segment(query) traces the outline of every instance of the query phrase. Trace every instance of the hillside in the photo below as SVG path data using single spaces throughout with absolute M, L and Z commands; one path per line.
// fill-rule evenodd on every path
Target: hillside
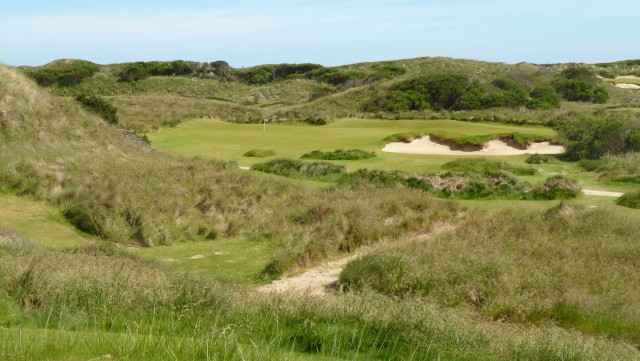
M 632 90 L 618 89 L 597 77 L 637 72 L 634 62 L 601 65 L 514 65 L 436 58 L 426 58 L 325 68 L 311 64 L 234 69 L 222 63 L 158 62 L 101 66 L 72 60 L 57 61 L 41 68 L 15 69 L 0 64 L 0 283 L 0 360 L 156 360 L 160 359 L 271 360 L 640 360 L 638 273 L 640 269 L 639 210 L 616 205 L 613 198 L 580 196 L 580 184 L 615 187 L 633 194 L 638 187 L 638 153 L 637 100 Z M 390 155 L 379 152 L 386 139 L 416 138 L 425 131 L 451 142 L 476 146 L 496 137 L 525 143 L 559 138 L 567 148 L 567 155 L 532 157 L 527 155 L 486 158 L 449 156 Z M 346 263 L 339 284 L 319 298 L 308 294 L 262 294 L 257 286 L 330 261 Z M 559 100 L 558 108 L 532 109 L 537 92 L 514 79 L 533 79 L 543 85 L 589 84 L 593 101 L 606 90 L 606 102 Z M 251 150 L 266 157 L 252 161 L 253 170 L 241 170 L 237 162 Z M 206 153 L 207 147 L 223 144 L 231 151 Z M 450 97 L 430 95 L 453 84 Z M 525 105 L 505 106 L 510 93 Z M 102 116 L 115 104 L 118 120 Z M 277 118 L 271 129 L 260 123 L 264 117 Z M 172 142 L 190 150 L 169 152 Z M 452 109 L 474 103 L 482 109 Z M 265 146 L 284 142 L 286 146 L 272 150 Z M 468 122 L 480 116 L 492 122 Z M 393 103 L 397 108 L 371 109 Z

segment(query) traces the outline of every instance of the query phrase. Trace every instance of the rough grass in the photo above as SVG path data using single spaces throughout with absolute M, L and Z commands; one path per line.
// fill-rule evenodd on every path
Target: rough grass
M 483 174 L 492 172 L 503 171 L 511 172 L 511 173 L 519 175 L 532 175 L 536 174 L 536 170 L 534 168 L 527 166 L 521 166 L 501 161 L 490 160 L 485 158 L 462 158 L 443 164 L 442 169 L 461 172 L 474 172 Z
M 272 157 L 276 155 L 276 151 L 271 150 L 251 149 L 253 150 L 248 151 L 243 154 L 244 157 L 248 157 L 261 158 Z
M 624 340 L 636 345 L 640 342 L 640 330 L 636 326 L 640 322 L 639 285 L 637 275 L 640 270 L 640 227 L 636 216 L 620 212 L 578 209 L 562 204 L 546 212 L 534 212 L 511 209 L 484 216 L 475 215 L 449 233 L 423 241 L 418 241 L 378 251 L 351 262 L 341 274 L 341 284 L 350 289 L 370 288 L 385 294 L 405 296 L 417 294 L 440 304 L 463 309 L 470 308 L 491 319 L 539 325 L 550 321 L 562 327 Z
M 619 182 L 623 182 L 640 183 L 640 153 L 635 152 L 618 155 L 607 155 L 599 162 L 597 161 L 592 164 L 584 164 L 584 166 L 590 170 L 595 171 L 601 174 L 601 179 Z
M 303 154 L 299 159 L 309 159 L 332 160 L 355 160 L 370 159 L 376 157 L 376 155 L 374 152 L 370 152 L 364 151 L 360 149 L 355 149 L 343 150 L 339 149 L 339 150 L 324 152 L 317 150 L 311 151 L 313 152 Z
M 167 359 L 266 360 L 296 359 L 305 360 L 347 360 L 357 359 L 390 360 L 424 359 L 477 360 L 511 359 L 532 360 L 633 360 L 639 353 L 623 343 L 564 331 L 550 326 L 518 327 L 503 323 L 488 322 L 463 311 L 441 307 L 416 298 L 397 300 L 374 294 L 334 296 L 322 299 L 260 295 L 242 288 L 222 285 L 187 275 L 178 274 L 122 256 L 112 250 L 102 248 L 82 248 L 65 252 L 40 249 L 23 244 L 18 237 L 13 244 L 0 243 L 0 338 L 0 353 L 14 359 L 82 359 L 105 358 L 147 360 Z
M 637 191 L 633 192 L 627 193 L 620 197 L 616 202 L 616 204 L 627 207 L 636 209 L 640 209 L 640 191 Z

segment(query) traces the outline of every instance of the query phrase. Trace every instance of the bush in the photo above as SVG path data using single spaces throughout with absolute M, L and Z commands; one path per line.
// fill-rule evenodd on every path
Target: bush
M 536 153 L 528 157 L 525 161 L 525 163 L 530 164 L 543 164 L 552 163 L 555 161 L 555 157 L 549 155 L 541 154 Z
M 616 204 L 627 207 L 636 209 L 640 209 L 640 190 L 629 193 L 624 194 L 624 195 L 617 199 Z
M 569 199 L 578 197 L 581 193 L 581 186 L 575 181 L 567 178 L 561 175 L 557 175 L 550 177 L 541 184 L 534 187 L 530 192 L 530 198 L 535 199 L 549 200 L 558 199 Z
M 530 109 L 552 109 L 560 107 L 560 100 L 558 95 L 556 91 L 553 87 L 549 86 L 541 85 L 542 86 L 537 86 L 532 90 L 530 94 L 531 98 L 527 103 L 527 107 Z
M 616 119 L 588 118 L 581 118 L 579 119 L 572 119 L 563 121 L 555 127 L 566 149 L 566 154 L 573 159 L 581 159 L 585 158 L 594 159 L 598 158 L 606 154 L 616 154 L 624 151 L 629 134 L 627 124 L 623 121 Z
M 100 68 L 100 66 L 91 62 L 82 60 L 60 60 L 38 68 L 27 70 L 26 74 L 35 80 L 39 85 L 46 86 L 50 86 L 56 84 L 60 86 L 69 86 L 77 84 L 81 82 L 85 79 L 94 75 Z
M 266 150 L 254 149 L 249 151 L 248 151 L 243 154 L 244 157 L 253 157 L 260 158 L 271 157 L 276 155 L 276 152 L 272 150 Z
M 144 64 L 140 62 L 138 63 L 133 63 L 126 65 L 124 69 L 118 74 L 121 80 L 129 82 L 138 81 L 146 78 L 150 75 Z
M 594 73 L 583 67 L 571 67 L 560 73 L 553 81 L 553 86 L 560 95 L 567 100 L 572 101 L 579 101 L 597 103 L 605 103 L 609 97 L 607 90 L 600 84 L 598 79 Z
M 117 109 L 112 104 L 105 99 L 98 96 L 92 95 L 80 94 L 75 98 L 84 108 L 97 114 L 110 123 L 114 124 L 118 124 Z
M 355 160 L 368 159 L 376 157 L 376 154 L 373 152 L 369 152 L 358 149 L 351 149 L 349 150 L 337 150 L 330 152 L 324 152 L 317 150 L 305 154 L 300 157 L 302 159 L 310 159 L 333 160 Z

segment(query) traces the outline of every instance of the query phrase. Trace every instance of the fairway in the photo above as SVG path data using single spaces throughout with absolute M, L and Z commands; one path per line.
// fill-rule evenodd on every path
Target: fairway
M 154 148 L 191 156 L 197 156 L 236 161 L 242 166 L 248 166 L 272 158 L 298 158 L 305 153 L 315 150 L 327 151 L 358 148 L 367 151 L 374 151 L 378 157 L 372 159 L 353 161 L 336 161 L 336 163 L 343 164 L 350 170 L 361 168 L 390 169 L 402 169 L 410 171 L 428 171 L 437 170 L 441 164 L 460 156 L 438 156 L 384 153 L 380 150 L 384 147 L 383 139 L 392 134 L 419 131 L 438 131 L 462 136 L 496 134 L 516 132 L 526 134 L 552 137 L 556 134 L 552 129 L 544 127 L 518 126 L 449 120 L 378 120 L 349 118 L 336 120 L 325 126 L 316 126 L 281 124 L 240 124 L 204 119 L 191 121 L 148 135 Z M 268 158 L 251 158 L 243 157 L 244 153 L 252 149 L 269 150 L 275 151 L 276 156 Z

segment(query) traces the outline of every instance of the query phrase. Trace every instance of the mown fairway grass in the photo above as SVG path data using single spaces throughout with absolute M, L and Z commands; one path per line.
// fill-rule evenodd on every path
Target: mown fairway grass
M 31 200 L 25 197 L 21 197 L 11 194 L 0 192 L 0 226 L 16 231 L 28 239 L 44 246 L 57 247 L 67 247 L 82 246 L 90 244 L 94 239 L 87 235 L 82 233 L 72 226 L 57 209 L 44 202 L 40 201 Z
M 129 248 L 127 252 L 138 257 L 142 260 L 157 262 L 171 269 L 190 272 L 206 278 L 210 278 L 225 282 L 244 283 L 254 283 L 258 281 L 258 276 L 270 259 L 277 248 L 273 243 L 242 239 L 222 239 L 209 242 L 188 243 L 150 248 Z
M 444 131 L 455 134 L 470 135 L 497 134 L 515 132 L 552 137 L 556 134 L 551 128 L 499 124 L 477 123 L 448 120 L 378 120 L 349 118 L 337 120 L 325 126 L 309 126 L 267 123 L 266 128 L 261 124 L 237 124 L 214 120 L 198 120 L 190 121 L 169 129 L 163 129 L 149 135 L 153 147 L 190 156 L 199 156 L 236 161 L 241 165 L 251 165 L 265 160 L 242 157 L 245 152 L 252 149 L 274 149 L 278 157 L 298 159 L 301 155 L 314 150 L 331 151 L 338 149 L 359 149 L 376 152 L 378 158 L 353 161 L 334 161 L 345 166 L 350 170 L 361 168 L 392 169 L 400 169 L 412 171 L 436 170 L 441 164 L 459 157 L 455 156 L 433 156 L 387 153 L 380 151 L 384 146 L 383 139 L 392 134 L 415 131 Z

